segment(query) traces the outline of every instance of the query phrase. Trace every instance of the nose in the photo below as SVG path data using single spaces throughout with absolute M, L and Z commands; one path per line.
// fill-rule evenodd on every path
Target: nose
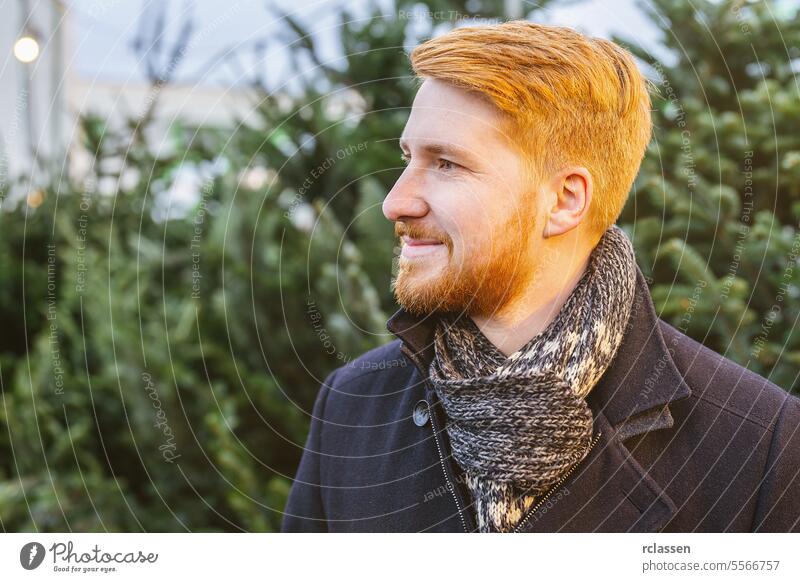
M 389 220 L 395 222 L 407 218 L 422 218 L 429 212 L 429 206 L 420 194 L 421 188 L 421 183 L 410 174 L 410 167 L 407 167 L 384 200 L 382 207 L 383 214 Z

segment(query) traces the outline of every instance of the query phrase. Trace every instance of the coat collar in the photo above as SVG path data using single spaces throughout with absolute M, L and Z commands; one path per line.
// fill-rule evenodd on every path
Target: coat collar
M 571 494 L 545 511 L 542 517 L 527 520 L 525 531 L 562 531 L 574 528 L 578 531 L 659 531 L 678 510 L 666 492 L 640 465 L 622 442 L 631 437 L 674 425 L 668 404 L 688 397 L 692 392 L 674 362 L 664 339 L 646 280 L 637 264 L 637 279 L 634 303 L 625 336 L 611 364 L 586 399 L 595 417 L 595 434 L 600 430 L 601 436 L 590 453 L 575 471 L 558 489 L 568 490 Z M 434 354 L 433 337 L 437 315 L 415 316 L 401 307 L 387 322 L 387 329 L 402 340 L 401 350 L 414 362 L 424 379 Z M 606 509 L 592 517 L 592 510 L 599 505 Z

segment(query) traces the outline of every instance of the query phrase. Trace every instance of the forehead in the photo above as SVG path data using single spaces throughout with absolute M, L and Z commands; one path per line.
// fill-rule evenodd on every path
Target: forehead
M 477 154 L 496 147 L 505 147 L 502 130 L 502 114 L 498 109 L 479 94 L 465 90 L 440 80 L 428 78 L 423 83 L 415 97 L 409 118 L 401 137 L 401 144 L 411 149 L 431 142 L 468 150 Z

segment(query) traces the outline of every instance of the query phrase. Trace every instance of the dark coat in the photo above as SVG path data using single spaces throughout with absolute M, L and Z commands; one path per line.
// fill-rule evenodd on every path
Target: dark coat
M 769 381 L 696 342 L 657 317 L 645 279 L 637 267 L 636 299 L 627 332 L 613 362 L 586 399 L 594 415 L 595 443 L 587 456 L 528 513 L 519 530 L 526 532 L 779 532 L 800 531 L 800 400 Z M 478 527 L 462 472 L 451 455 L 442 407 L 424 373 L 433 355 L 433 315 L 418 319 L 401 308 L 386 325 L 399 339 L 368 352 L 331 373 L 324 382 L 314 405 L 310 433 L 285 510 L 282 531 L 404 531 L 473 532 Z

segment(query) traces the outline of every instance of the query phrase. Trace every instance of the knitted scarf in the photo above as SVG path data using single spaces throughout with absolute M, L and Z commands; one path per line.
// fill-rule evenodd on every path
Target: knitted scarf
M 622 340 L 630 315 L 635 292 L 636 266 L 632 243 L 617 225 L 610 226 L 591 253 L 586 270 L 551 324 L 508 358 L 485 337 L 469 316 L 443 312 L 434 334 L 435 355 L 430 368 L 430 378 L 447 416 L 446 428 L 455 460 L 464 472 L 464 478 L 474 500 L 480 532 L 511 532 L 536 500 L 552 486 L 571 467 L 587 455 L 592 436 L 593 415 L 585 400 L 612 360 Z

